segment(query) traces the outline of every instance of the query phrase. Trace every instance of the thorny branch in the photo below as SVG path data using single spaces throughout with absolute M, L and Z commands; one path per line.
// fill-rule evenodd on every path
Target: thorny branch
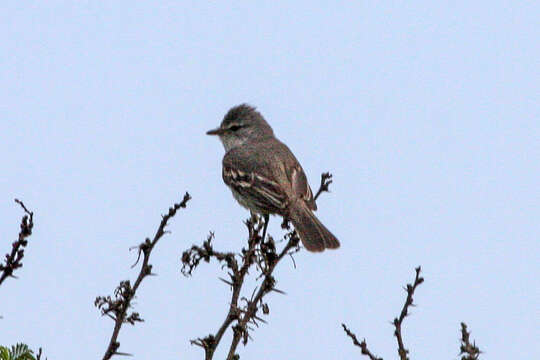
M 395 318 L 393 322 L 395 329 L 394 334 L 397 340 L 398 344 L 398 353 L 401 360 L 409 360 L 407 355 L 409 351 L 404 347 L 402 336 L 402 331 L 401 327 L 403 321 L 408 314 L 408 307 L 413 306 L 413 296 L 417 286 L 423 283 L 424 279 L 420 276 L 421 268 L 419 265 L 415 270 L 416 274 L 415 279 L 413 284 L 407 284 L 405 289 L 407 293 L 407 297 L 400 314 L 399 318 Z
M 314 197 L 315 202 L 316 201 L 322 192 L 330 192 L 329 189 L 329 185 L 333 182 L 332 178 L 332 174 L 328 173 L 330 172 L 326 172 L 321 174 L 321 177 L 320 186 L 317 192 Z
M 358 340 L 355 334 L 350 331 L 346 326 L 346 325 L 342 323 L 342 326 L 345 332 L 352 340 L 354 345 L 360 347 L 361 349 L 361 354 L 366 355 L 371 359 L 369 360 L 382 360 L 384 359 L 378 357 L 371 353 L 367 346 L 365 339 L 363 339 L 360 343 Z
M 41 357 L 43 356 L 42 352 L 42 348 L 40 347 L 37 354 L 36 353 L 36 358 L 34 359 L 38 360 L 42 360 Z M 47 360 L 47 358 L 45 359 Z
M 460 360 L 478 360 L 481 352 L 479 348 L 476 345 L 474 341 L 471 345 L 470 340 L 470 334 L 467 330 L 467 325 L 462 322 L 461 325 L 461 338 L 460 355 L 463 355 Z
M 421 268 L 420 266 L 415 269 L 416 273 L 414 284 L 407 284 L 405 289 L 407 292 L 407 297 L 399 317 L 394 319 L 393 324 L 395 328 L 394 335 L 396 336 L 398 344 L 398 353 L 401 360 L 408 360 L 407 353 L 408 355 L 408 350 L 404 346 L 401 333 L 401 326 L 403 321 L 408 314 L 408 307 L 413 306 L 413 296 L 417 286 L 425 280 L 420 276 Z M 358 341 L 355 334 L 350 331 L 344 324 L 342 324 L 343 328 L 346 333 L 353 341 L 354 345 L 360 347 L 363 355 L 369 356 L 370 360 L 384 360 L 375 356 L 370 352 L 365 341 L 359 342 Z
M 284 293 L 276 288 L 276 280 L 273 275 L 274 270 L 284 257 L 291 256 L 300 250 L 298 237 L 295 231 L 290 229 L 288 222 L 285 218 L 281 227 L 289 230 L 282 240 L 287 243 L 280 251 L 276 251 L 276 244 L 270 235 L 267 239 L 262 239 L 261 232 L 263 224 L 258 218 L 253 217 L 245 222 L 248 232 L 248 246 L 243 248 L 240 254 L 229 252 L 221 252 L 214 250 L 212 243 L 215 234 L 211 233 L 201 246 L 194 245 L 182 254 L 182 273 L 186 276 L 190 276 L 195 268 L 200 264 L 201 260 L 208 262 L 213 258 L 219 261 L 227 271 L 228 279 L 220 279 L 231 287 L 232 292 L 228 312 L 222 324 L 215 334 L 210 334 L 205 337 L 191 340 L 191 344 L 204 348 L 206 360 L 212 359 L 227 329 L 232 328 L 233 336 L 226 360 L 235 360 L 239 358 L 236 349 L 240 342 L 245 346 L 251 337 L 250 332 L 254 327 L 266 322 L 260 316 L 260 309 L 265 316 L 269 313 L 269 305 L 263 298 L 272 291 Z M 241 296 L 245 279 L 249 272 L 254 267 L 258 274 L 257 278 L 262 280 L 249 298 Z M 316 198 L 324 191 L 328 191 L 328 187 L 331 182 L 329 172 L 321 175 L 321 187 L 317 193 Z
M 263 297 L 271 291 L 281 292 L 275 288 L 276 281 L 272 274 L 277 264 L 288 254 L 292 254 L 298 251 L 299 238 L 293 230 L 286 235 L 288 241 L 284 248 L 277 254 L 274 241 L 270 235 L 267 241 L 263 241 L 260 233 L 262 229 L 262 222 L 250 219 L 245 222 L 249 232 L 248 247 L 242 249 L 241 254 L 215 251 L 211 242 L 214 237 L 212 232 L 202 246 L 193 246 L 182 254 L 182 273 L 189 277 L 202 260 L 208 263 L 212 257 L 223 263 L 228 270 L 228 279 L 220 279 L 232 288 L 232 292 L 229 309 L 224 321 L 215 334 L 192 340 L 191 344 L 201 346 L 205 351 L 205 359 L 212 359 L 216 349 L 227 329 L 232 326 L 233 332 L 233 339 L 231 343 L 227 359 L 235 359 L 237 346 L 241 340 L 246 344 L 250 335 L 250 325 L 258 326 L 258 322 L 266 322 L 258 316 L 261 308 L 266 315 L 269 310 L 268 304 L 263 301 Z M 241 291 L 249 271 L 254 266 L 263 278 L 258 288 L 250 298 L 241 297 Z
M 11 252 L 6 254 L 5 257 L 4 263 L 0 264 L 0 284 L 2 284 L 5 279 L 9 277 L 15 278 L 13 271 L 23 266 L 22 261 L 24 254 L 24 248 L 27 246 L 28 242 L 27 238 L 32 234 L 33 224 L 33 212 L 28 210 L 22 201 L 15 199 L 14 201 L 20 205 L 26 214 L 22 217 L 18 239 L 12 243 L 12 248 Z
M 401 327 L 404 319 L 409 315 L 408 308 L 414 306 L 413 301 L 413 296 L 417 286 L 423 283 L 424 279 L 420 276 L 421 270 L 420 266 L 414 269 L 416 273 L 414 283 L 406 286 L 407 297 L 399 316 L 394 319 L 393 324 L 395 329 L 394 332 L 394 336 L 396 336 L 398 344 L 398 354 L 401 360 L 409 360 L 408 355 L 409 351 L 405 348 L 403 343 Z M 470 345 L 470 333 L 467 332 L 467 327 L 465 323 L 461 323 L 461 331 L 462 335 L 461 340 L 460 355 L 466 354 L 460 360 L 478 360 L 481 352 L 474 342 Z M 368 348 L 365 340 L 359 341 L 354 333 L 353 333 L 347 328 L 345 324 L 342 324 L 343 329 L 347 335 L 352 339 L 354 345 L 361 348 L 361 354 L 368 356 L 372 360 L 382 360 L 384 359 L 373 355 Z
M 114 355 L 128 355 L 130 354 L 118 352 L 120 345 L 117 339 L 121 328 L 124 323 L 129 323 L 133 325 L 137 322 L 144 321 L 137 312 L 127 313 L 131 306 L 131 301 L 135 298 L 136 292 L 145 276 L 152 275 L 152 266 L 149 262 L 150 255 L 156 244 L 166 232 L 165 229 L 170 219 L 175 216 L 178 210 L 186 207 L 187 202 L 192 198 L 187 192 L 180 203 L 176 203 L 171 207 L 166 215 L 162 215 L 162 219 L 158 228 L 152 240 L 148 238 L 138 246 L 139 257 L 134 265 L 135 266 L 142 253 L 143 257 L 141 268 L 133 287 L 129 280 L 121 281 L 119 286 L 114 290 L 114 297 L 108 296 L 97 296 L 94 305 L 101 310 L 101 314 L 109 316 L 115 323 L 114 329 L 110 339 L 109 344 L 103 357 L 103 360 L 108 360 Z

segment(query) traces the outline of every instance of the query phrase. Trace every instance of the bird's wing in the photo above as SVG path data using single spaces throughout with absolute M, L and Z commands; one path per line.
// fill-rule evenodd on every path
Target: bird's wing
M 300 198 L 306 201 L 308 207 L 312 210 L 317 210 L 316 204 L 314 200 L 312 191 L 307 181 L 306 175 L 298 162 L 296 162 L 296 166 L 292 166 L 291 177 L 291 182 L 294 193 Z
M 245 148 L 235 148 L 228 152 L 223 159 L 223 163 L 222 176 L 225 183 L 260 211 L 267 213 L 282 213 L 288 204 L 288 199 L 286 191 L 280 185 L 274 175 L 272 158 L 258 153 L 253 152 L 253 149 Z
M 284 164 L 287 174 L 287 176 L 290 182 L 294 196 L 298 198 L 303 199 L 311 210 L 318 210 L 314 200 L 312 191 L 307 180 L 305 173 L 300 164 L 290 149 L 285 144 L 281 143 L 280 151 L 287 153 L 279 157 L 282 159 L 286 159 L 286 164 Z

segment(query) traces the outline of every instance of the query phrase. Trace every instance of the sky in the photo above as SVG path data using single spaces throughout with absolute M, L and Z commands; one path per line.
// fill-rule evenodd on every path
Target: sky
M 237 252 L 245 244 L 247 211 L 237 205 L 221 178 L 222 145 L 204 132 L 218 125 L 229 107 L 245 102 L 256 106 L 272 126 L 277 137 L 291 147 L 315 189 L 323 171 L 335 175 L 330 194 L 321 195 L 317 216 L 341 240 L 341 249 L 317 254 L 302 251 L 277 269 L 278 287 L 288 295 L 269 294 L 270 313 L 247 347 L 238 347 L 242 359 L 347 359 L 363 357 L 339 326 L 344 321 L 378 355 L 388 359 L 398 357 L 391 321 L 398 314 L 406 297 L 402 287 L 413 280 L 415 267 L 421 264 L 425 281 L 417 290 L 412 315 L 404 323 L 404 340 L 412 359 L 458 359 L 460 323 L 466 322 L 485 359 L 540 359 L 540 44 L 539 3 L 534 1 L 450 1 L 323 2 L 239 1 L 228 2 L 54 1 L 4 1 L 0 20 L 0 253 L 8 252 L 17 235 L 22 211 L 12 200 L 19 197 L 35 214 L 35 226 L 17 280 L 7 279 L 0 288 L 0 346 L 24 342 L 34 349 L 42 347 L 48 359 L 95 359 L 103 356 L 114 325 L 92 305 L 96 295 L 110 295 L 121 279 L 135 279 L 138 270 L 129 268 L 137 256 L 128 249 L 154 234 L 163 213 L 188 190 L 194 199 L 170 222 L 170 233 L 159 242 L 150 259 L 158 276 L 144 280 L 134 306 L 146 322 L 121 329 L 120 350 L 133 354 L 134 359 L 202 359 L 203 352 L 188 341 L 217 331 L 226 314 L 230 291 L 218 278 L 224 274 L 217 263 L 202 264 L 189 279 L 180 275 L 181 252 L 215 232 L 215 248 Z M 277 238 L 284 234 L 273 216 L 268 232 Z M 226 341 L 215 358 L 225 358 Z

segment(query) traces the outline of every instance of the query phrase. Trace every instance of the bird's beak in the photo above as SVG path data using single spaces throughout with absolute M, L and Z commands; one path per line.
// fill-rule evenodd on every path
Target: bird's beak
M 224 129 L 218 127 L 218 128 L 210 130 L 205 133 L 208 135 L 220 135 L 224 133 Z

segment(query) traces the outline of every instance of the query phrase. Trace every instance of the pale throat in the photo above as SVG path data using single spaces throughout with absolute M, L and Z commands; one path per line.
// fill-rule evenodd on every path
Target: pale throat
M 220 136 L 219 138 L 223 145 L 226 152 L 234 148 L 242 145 L 248 140 L 247 138 L 243 139 L 233 136 Z

